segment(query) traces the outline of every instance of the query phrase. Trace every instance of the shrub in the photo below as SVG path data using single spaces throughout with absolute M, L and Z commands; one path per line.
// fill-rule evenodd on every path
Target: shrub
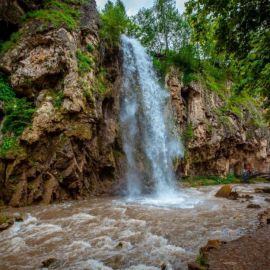
M 86 73 L 90 71 L 92 67 L 93 62 L 91 58 L 85 53 L 79 50 L 76 53 L 77 58 L 78 62 L 79 73 L 81 74 L 81 75 Z
M 54 92 L 53 99 L 53 104 L 56 108 L 60 108 L 61 107 L 64 100 L 64 94 L 63 90 L 61 90 L 59 91 L 55 93 Z
M 17 136 L 21 135 L 26 126 L 28 126 L 31 122 L 32 116 L 34 112 L 33 104 L 24 98 L 16 98 L 16 96 L 12 89 L 6 80 L 0 75 L 0 100 L 4 102 L 4 112 L 5 116 L 2 124 L 1 131 L 4 134 L 8 133 Z
M 100 94 L 104 94 L 107 90 L 106 81 L 106 71 L 105 69 L 101 69 L 97 75 L 96 77 L 95 86 L 94 85 L 95 89 L 94 88 L 95 92 L 96 92 Z
M 3 122 L 2 129 L 1 131 L 5 134 L 6 133 L 12 133 L 16 136 L 17 136 L 21 135 L 26 126 L 28 126 L 31 122 L 32 116 L 35 110 L 32 106 L 32 103 L 29 102 L 25 99 L 21 99 L 15 98 L 10 102 L 5 103 L 4 108 L 5 117 Z
M 54 27 L 65 26 L 70 30 L 74 30 L 77 28 L 78 22 L 80 15 L 79 11 L 72 7 L 67 3 L 57 0 L 47 0 L 45 3 L 44 9 L 31 11 L 27 13 L 24 19 L 32 18 L 39 19 L 54 26 Z
M 92 53 L 94 50 L 94 46 L 90 43 L 89 42 L 86 46 L 87 51 L 90 53 Z
M 19 30 L 18 32 L 16 32 L 12 33 L 9 40 L 2 43 L 0 43 L 0 54 L 2 54 L 6 52 L 15 46 L 16 44 L 19 40 L 22 34 Z
M 14 92 L 3 76 L 2 77 L 0 73 L 0 100 L 4 102 L 9 102 L 13 100 L 16 97 Z
M 18 142 L 17 138 L 14 136 L 4 136 L 1 141 L 0 146 L 0 158 L 2 158 L 6 157 L 8 153 L 13 152 L 11 153 L 17 152 L 21 149 Z
M 197 81 L 198 79 L 197 74 L 193 73 L 186 73 L 186 71 L 183 75 L 182 82 L 183 80 L 184 85 L 187 85 L 193 81 Z
M 193 139 L 194 136 L 192 124 L 188 124 L 184 131 L 183 130 L 182 137 L 183 141 L 186 143 Z

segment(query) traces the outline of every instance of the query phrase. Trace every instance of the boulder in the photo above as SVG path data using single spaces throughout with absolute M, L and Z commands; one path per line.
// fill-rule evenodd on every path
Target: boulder
M 264 227 L 266 225 L 270 224 L 270 208 L 268 208 L 268 209 L 258 214 L 258 218 L 260 223 L 259 222 L 259 227 Z
M 258 193 L 270 193 L 270 187 L 266 187 L 268 186 L 264 187 L 260 187 L 255 189 L 255 192 Z
M 229 198 L 232 192 L 232 187 L 229 185 L 225 185 L 223 186 L 219 189 L 215 195 L 217 197 L 225 198 Z

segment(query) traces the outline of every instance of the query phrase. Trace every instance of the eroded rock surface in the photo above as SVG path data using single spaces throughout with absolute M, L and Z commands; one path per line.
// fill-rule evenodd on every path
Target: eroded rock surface
M 241 175 L 244 167 L 245 162 L 251 164 L 254 172 L 259 173 L 268 173 L 270 169 L 269 129 L 266 127 L 259 127 L 252 123 L 253 116 L 248 112 L 243 110 L 243 119 L 239 118 L 236 114 L 230 113 L 225 117 L 220 115 L 218 111 L 224 104 L 223 100 L 213 91 L 208 90 L 201 82 L 191 82 L 185 87 L 179 78 L 180 71 L 176 70 L 172 70 L 166 77 L 166 85 L 171 92 L 171 100 L 175 115 L 177 126 L 185 141 L 185 132 L 189 137 L 185 142 L 185 158 L 178 169 L 182 176 L 195 176 L 212 175 L 225 176 L 229 174 Z
M 95 194 L 111 194 L 115 192 L 121 175 L 120 168 L 123 160 L 118 123 L 119 97 L 121 78 L 119 59 L 119 53 L 116 49 L 112 55 L 106 50 L 101 57 L 98 49 L 100 42 L 98 35 L 99 24 L 95 1 L 91 1 L 81 6 L 81 20 L 77 29 L 71 30 L 64 26 L 42 25 L 40 20 L 30 20 L 18 26 L 22 34 L 18 42 L 0 58 L 0 70 L 8 76 L 12 86 L 18 97 L 23 97 L 33 102 L 36 108 L 31 125 L 25 129 L 20 138 L 20 145 L 24 149 L 23 154 L 16 153 L 0 159 L 0 199 L 13 206 L 20 206 L 35 203 L 49 203 L 55 200 L 61 200 L 71 198 L 78 198 Z M 87 72 L 81 72 L 79 65 L 78 52 L 88 54 L 93 63 Z M 15 18 L 30 9 L 35 9 L 39 6 L 33 2 L 33 6 L 28 6 L 23 10 L 17 1 L 4 1 L 1 7 L 10 8 L 11 2 L 18 8 L 14 13 Z M 99 89 L 100 85 L 98 75 L 101 69 L 108 70 L 105 80 L 106 88 L 103 92 Z M 1 13 L 1 20 L 16 24 L 16 20 Z M 87 50 L 88 43 L 94 49 L 90 54 Z

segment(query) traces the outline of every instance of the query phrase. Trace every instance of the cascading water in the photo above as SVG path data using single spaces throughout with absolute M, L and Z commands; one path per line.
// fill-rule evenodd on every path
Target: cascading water
M 144 47 L 135 39 L 123 35 L 121 39 L 123 56 L 123 82 L 120 118 L 124 144 L 124 149 L 127 159 L 127 170 L 126 175 L 128 187 L 128 192 L 130 196 L 139 196 L 148 193 L 158 197 L 170 196 L 175 193 L 175 177 L 173 171 L 173 158 L 181 156 L 183 152 L 180 141 L 171 134 L 170 129 L 171 115 L 169 107 L 168 109 L 169 94 L 159 83 L 153 68 L 152 62 Z

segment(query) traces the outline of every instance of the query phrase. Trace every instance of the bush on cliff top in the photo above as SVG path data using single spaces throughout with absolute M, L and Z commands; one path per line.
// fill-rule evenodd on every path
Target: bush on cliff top
M 100 35 L 104 42 L 110 46 L 114 47 L 114 46 L 118 47 L 120 43 L 120 35 L 125 32 L 128 26 L 129 22 L 128 16 L 126 14 L 125 8 L 123 4 L 120 0 L 117 0 L 115 4 L 110 1 L 107 2 L 103 11 L 101 12 L 100 17 L 102 24 L 101 30 L 100 31 Z
M 54 26 L 54 27 L 65 26 L 70 30 L 74 30 L 77 28 L 80 15 L 79 11 L 76 9 L 70 6 L 70 2 L 68 1 L 51 0 L 47 0 L 44 5 L 44 9 L 37 10 L 28 12 L 24 19 L 33 18 L 39 19 Z

